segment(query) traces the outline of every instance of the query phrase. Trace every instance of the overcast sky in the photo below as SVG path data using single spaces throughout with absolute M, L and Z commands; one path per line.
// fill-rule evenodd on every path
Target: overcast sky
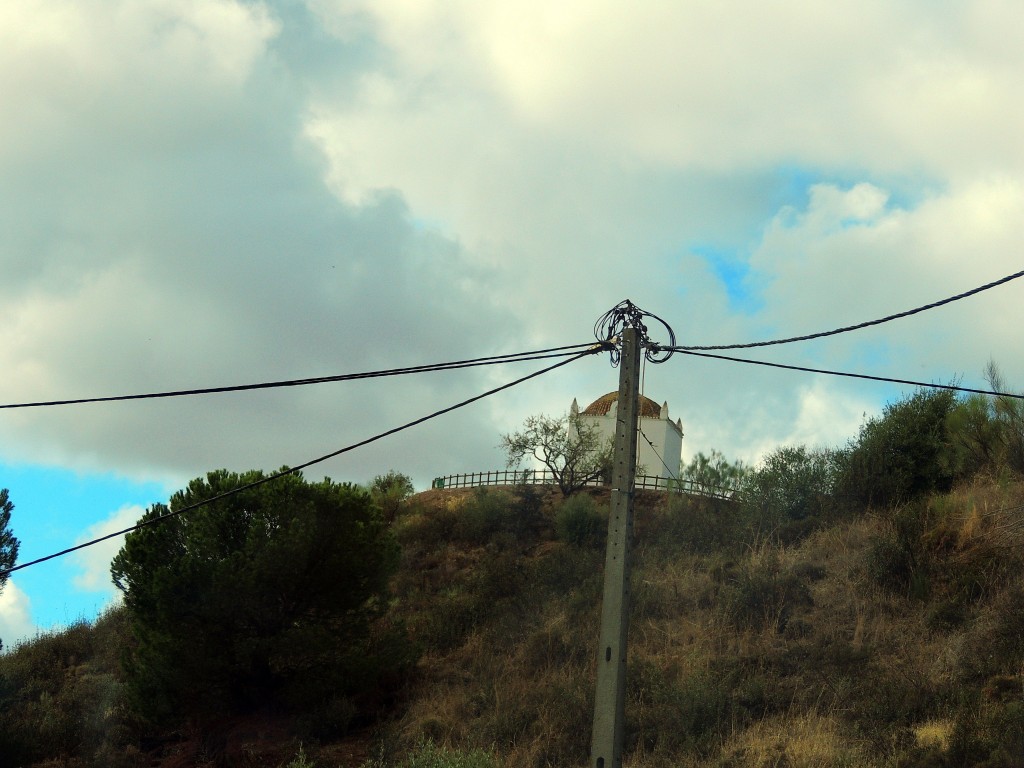
M 742 342 L 828 330 L 928 303 L 1022 270 L 1024 246 L 1024 5 L 1014 0 L 808 2 L 431 2 L 427 0 L 4 0 L 0 13 L 0 403 L 226 385 L 360 371 L 587 342 L 596 318 L 625 297 L 668 321 L 683 345 Z M 532 370 L 537 363 L 367 382 L 148 402 L 0 411 L 0 487 L 9 487 L 22 562 L 126 524 L 190 479 L 218 467 L 240 470 L 298 464 L 421 416 Z M 750 463 L 779 444 L 841 445 L 871 413 L 909 389 L 678 356 L 645 372 L 645 392 L 684 421 L 684 458 L 714 449 Z M 982 387 L 981 369 L 994 358 L 1014 389 L 1024 382 L 1019 346 L 1024 280 L 906 320 L 834 338 L 760 351 L 761 360 Z M 435 475 L 503 467 L 498 438 L 533 413 L 563 414 L 575 396 L 582 406 L 618 385 L 606 356 L 585 360 L 451 415 L 308 470 L 306 476 L 365 481 L 394 467 L 424 488 Z M 0 599 L 0 636 L 8 645 L 38 628 L 93 616 L 111 597 L 106 568 L 114 546 L 14 574 Z

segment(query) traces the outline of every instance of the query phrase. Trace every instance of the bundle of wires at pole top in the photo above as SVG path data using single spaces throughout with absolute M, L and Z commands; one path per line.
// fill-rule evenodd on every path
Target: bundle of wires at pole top
M 601 316 L 594 325 L 594 333 L 597 340 L 603 343 L 614 343 L 625 328 L 630 327 L 636 330 L 647 361 L 654 363 L 663 363 L 673 355 L 672 347 L 676 346 L 676 339 L 673 329 L 663 320 L 657 316 L 641 309 L 628 300 L 624 300 Z M 663 325 L 669 335 L 668 344 L 663 346 L 651 341 L 644 318 L 652 318 Z M 610 349 L 612 366 L 617 366 L 621 355 L 620 347 L 616 344 Z

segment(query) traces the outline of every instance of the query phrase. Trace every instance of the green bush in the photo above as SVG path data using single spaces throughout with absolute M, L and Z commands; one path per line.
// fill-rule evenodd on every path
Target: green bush
M 403 553 L 434 551 L 439 549 L 454 539 L 454 531 L 461 515 L 457 509 L 444 507 L 430 508 L 414 498 L 405 502 L 402 516 L 392 527 L 395 536 L 402 548 Z
M 555 523 L 556 536 L 562 541 L 582 547 L 597 547 L 602 546 L 607 527 L 607 507 L 601 512 L 592 496 L 585 494 L 577 494 L 564 500 L 556 512 Z
M 977 628 L 969 635 L 964 651 L 960 672 L 965 682 L 974 683 L 982 682 L 996 675 L 1017 675 L 1024 661 L 1024 587 L 1018 583 L 1002 592 L 991 602 L 991 622 Z
M 477 487 L 458 511 L 452 531 L 453 538 L 466 543 L 481 545 L 485 544 L 498 533 L 518 533 L 520 525 L 520 520 L 514 509 L 514 497 L 506 491 Z
M 1018 398 L 1001 396 L 971 395 L 957 405 L 949 415 L 947 427 L 950 434 L 957 473 L 965 477 L 984 471 L 994 475 L 1000 475 L 1007 471 L 1024 475 L 1024 402 Z M 985 371 L 985 377 L 993 391 L 1008 392 L 1007 387 L 996 364 L 990 361 Z
M 530 595 L 543 595 L 550 599 L 568 599 L 568 607 L 574 615 L 589 614 L 599 606 L 602 592 L 603 578 L 602 572 L 603 552 L 596 548 L 584 548 L 573 546 L 567 546 L 530 561 L 527 566 Z
M 957 714 L 948 750 L 937 765 L 944 766 L 974 766 L 978 768 L 1016 768 L 1021 765 L 1021 757 L 1024 753 L 1024 704 L 1016 701 L 1001 704 L 964 707 Z
M 650 537 L 650 546 L 672 554 L 681 549 L 704 554 L 725 548 L 732 548 L 743 544 L 749 533 L 741 503 L 708 497 L 696 497 L 683 494 L 672 494 L 660 520 L 650 521 L 645 529 L 645 538 Z
M 127 660 L 128 684 L 138 711 L 167 725 L 186 719 L 201 722 L 207 718 L 274 705 L 301 709 L 333 697 L 369 694 L 392 670 L 394 643 L 390 637 L 382 655 L 372 629 L 386 607 L 388 583 L 400 553 L 380 512 L 366 490 L 328 480 L 312 484 L 294 473 L 251 487 L 265 477 L 260 471 L 240 475 L 219 470 L 195 481 L 171 498 L 170 511 L 183 510 L 204 501 L 204 506 L 132 532 L 111 565 L 115 583 L 122 591 L 136 641 Z M 168 513 L 166 506 L 156 505 L 144 515 L 147 521 Z
M 746 475 L 742 490 L 742 497 L 750 515 L 750 524 L 756 527 L 758 535 L 775 537 L 785 542 L 796 541 L 823 524 L 828 518 L 833 506 L 833 494 L 838 473 L 842 463 L 843 455 L 827 450 L 809 450 L 804 446 L 788 447 L 780 447 L 767 455 L 760 466 Z
M 724 455 L 716 450 L 712 450 L 710 456 L 700 452 L 681 470 L 680 479 L 688 482 L 698 487 L 716 491 L 727 490 L 731 491 L 740 489 L 751 469 L 739 461 L 733 462 L 726 459 Z
M 47 760 L 78 761 L 84 766 L 113 765 L 114 754 L 119 764 L 131 764 L 131 753 L 124 751 L 134 739 L 133 719 L 126 706 L 116 657 L 125 640 L 111 629 L 118 622 L 111 611 L 94 626 L 81 622 L 59 631 L 39 635 L 35 639 L 21 643 L 0 657 L 0 710 L 3 714 L 3 725 L 0 729 L 0 764 L 26 765 Z
M 539 486 L 527 484 L 519 484 L 513 487 L 510 511 L 512 515 L 511 523 L 509 532 L 518 537 L 535 536 L 549 525 L 543 514 L 544 493 Z
M 387 474 L 376 476 L 369 487 L 374 500 L 380 507 L 385 519 L 389 522 L 395 521 L 403 502 L 415 492 L 411 478 L 392 469 Z
M 892 507 L 932 492 L 949 490 L 955 478 L 956 459 L 948 428 L 949 418 L 958 404 L 954 394 L 947 390 L 922 390 L 898 402 L 887 404 L 881 418 L 871 418 L 861 427 L 859 436 L 851 445 L 845 456 L 837 487 L 838 494 L 850 504 L 869 506 Z

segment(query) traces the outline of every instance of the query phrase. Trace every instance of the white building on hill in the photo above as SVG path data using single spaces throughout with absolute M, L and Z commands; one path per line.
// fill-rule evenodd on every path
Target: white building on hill
M 645 474 L 666 478 L 677 478 L 680 470 L 683 431 L 681 420 L 671 421 L 667 402 L 660 406 L 654 401 L 641 395 L 639 399 L 640 431 L 638 435 L 638 467 L 642 467 Z M 599 398 L 581 411 L 575 398 L 570 409 L 570 417 L 574 419 L 578 417 L 581 425 L 594 425 L 598 428 L 602 444 L 615 436 L 618 392 L 614 391 Z

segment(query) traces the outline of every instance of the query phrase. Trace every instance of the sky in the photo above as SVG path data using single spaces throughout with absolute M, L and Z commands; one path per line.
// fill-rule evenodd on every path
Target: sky
M 1024 269 L 1024 99 L 1024 5 L 1014 0 L 699 2 L 338 0 L 4 0 L 0 13 L 0 404 L 252 383 L 391 368 L 589 342 L 595 320 L 624 298 L 667 321 L 681 344 L 739 343 L 830 330 L 934 302 Z M 9 488 L 22 563 L 131 524 L 143 510 L 207 471 L 293 466 L 425 415 L 541 367 L 526 363 L 386 379 L 164 400 L 0 410 L 0 487 Z M 644 391 L 684 423 L 683 459 L 714 449 L 751 464 L 779 445 L 842 446 L 865 420 L 911 388 L 679 356 L 644 370 Z M 995 359 L 1011 389 L 1024 388 L 1024 361 L 1019 354 L 1023 279 L 912 318 L 826 339 L 749 352 L 760 360 L 908 379 L 983 387 L 982 369 Z M 561 415 L 617 387 L 607 355 L 586 358 L 483 401 L 306 470 L 306 477 L 364 482 L 395 468 L 424 489 L 436 475 L 505 468 L 498 440 L 532 414 Z M 0 635 L 5 645 L 100 613 L 116 596 L 108 577 L 114 541 L 14 573 L 0 596 Z

